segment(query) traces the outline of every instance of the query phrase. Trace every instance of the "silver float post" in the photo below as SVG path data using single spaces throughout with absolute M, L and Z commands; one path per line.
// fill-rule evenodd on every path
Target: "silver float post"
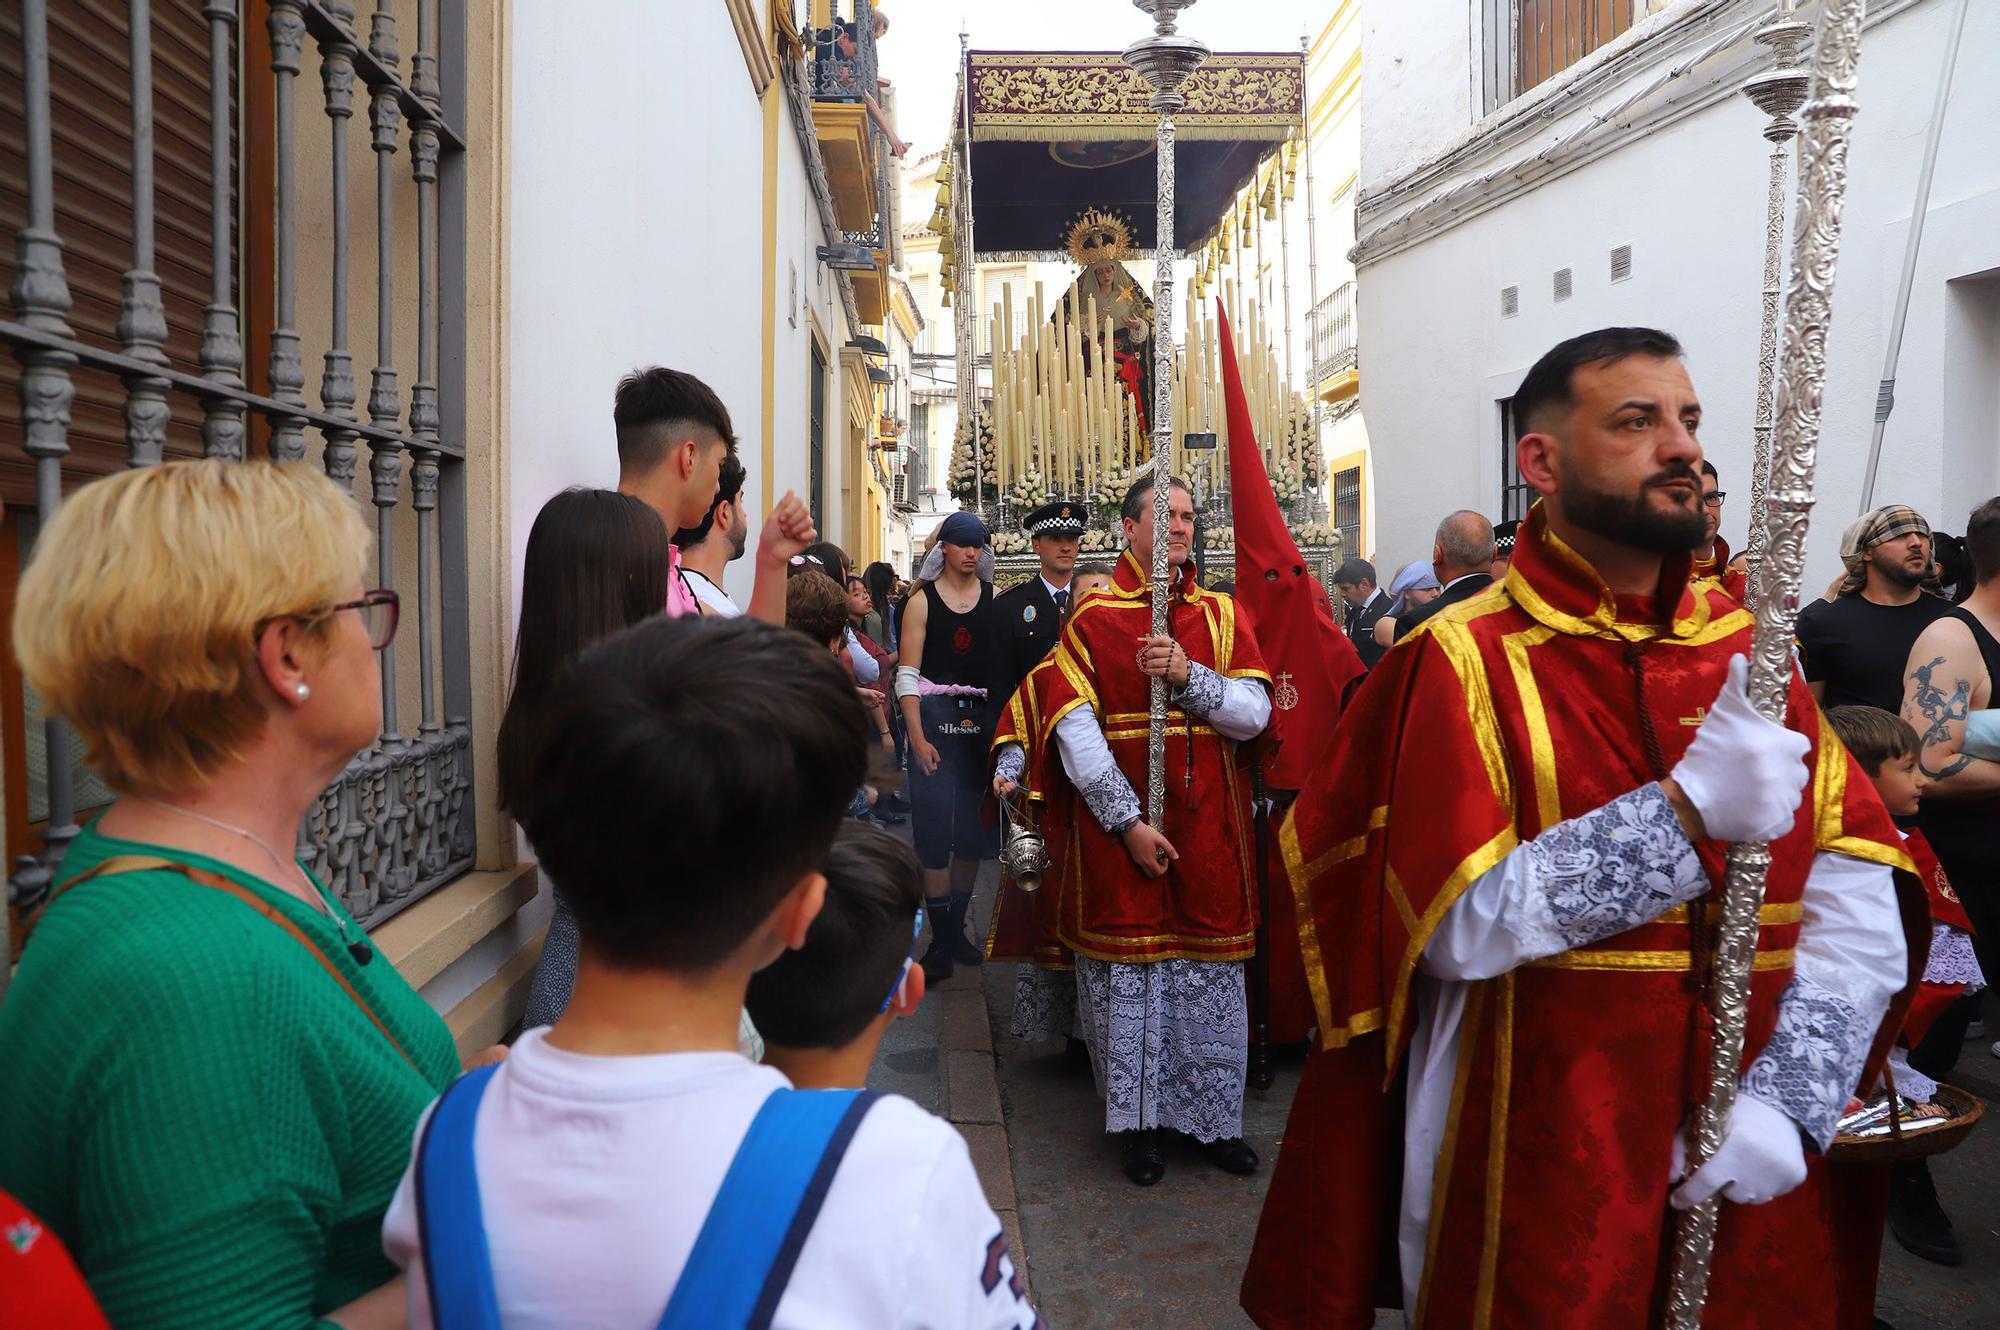
M 1173 324 L 1173 264 L 1175 257 L 1175 131 L 1172 115 L 1184 105 L 1183 84 L 1210 54 L 1204 43 L 1176 33 L 1177 14 L 1195 0 L 1133 0 L 1134 5 L 1154 19 L 1156 34 L 1127 46 L 1122 58 L 1151 86 L 1149 105 L 1160 116 L 1156 133 L 1157 192 L 1154 301 L 1153 505 L 1152 634 L 1159 637 L 1169 632 L 1169 611 L 1173 590 L 1169 554 L 1169 514 L 1173 430 L 1171 392 L 1174 357 Z M 1164 798 L 1164 751 L 1168 685 L 1164 674 L 1151 680 L 1147 805 L 1147 822 L 1156 829 L 1162 825 Z
M 1755 39 L 1773 50 L 1773 68 L 1748 79 L 1740 91 L 1770 118 L 1762 133 L 1771 144 L 1765 220 L 1759 364 L 1747 561 L 1747 603 L 1753 608 L 1760 604 L 1765 540 L 1764 511 L 1770 472 L 1786 208 L 1785 192 L 1788 157 L 1800 125 L 1794 117 L 1807 96 L 1809 76 L 1801 63 L 1802 48 L 1812 32 L 1809 25 L 1791 17 L 1788 2 L 1773 21 L 1756 30 Z
M 1768 493 L 1763 512 L 1766 592 L 1758 602 L 1748 687 L 1751 703 L 1768 719 L 1783 721 L 1793 669 L 1793 647 L 1820 432 L 1832 292 L 1838 255 L 1865 0 L 1827 0 L 1821 13 L 1801 146 L 1796 225 L 1779 374 Z M 1697 1111 L 1689 1168 L 1697 1168 L 1720 1148 L 1738 1088 L 1760 914 L 1771 856 L 1767 843 L 1732 846 L 1725 881 L 1711 999 L 1714 1019 L 1707 1097 Z M 1680 1216 L 1666 1315 L 1668 1330 L 1695 1330 L 1701 1323 L 1721 1201 L 1719 1195 Z

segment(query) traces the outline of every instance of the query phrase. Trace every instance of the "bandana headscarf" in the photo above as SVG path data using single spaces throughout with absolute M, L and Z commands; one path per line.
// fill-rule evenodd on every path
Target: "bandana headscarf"
M 1840 557 L 1847 572 L 1838 589 L 1839 596 L 1851 595 L 1861 590 L 1866 584 L 1865 552 L 1879 544 L 1916 532 L 1930 539 L 1932 532 L 1927 521 L 1913 509 L 1904 505 L 1886 505 L 1856 518 L 1843 532 L 1840 544 Z
M 1396 576 L 1390 585 L 1389 592 L 1392 602 L 1389 612 L 1390 618 L 1399 615 L 1405 607 L 1404 598 L 1410 590 L 1437 589 L 1441 585 L 1436 576 L 1432 564 L 1428 561 L 1415 561 L 1405 566 Z

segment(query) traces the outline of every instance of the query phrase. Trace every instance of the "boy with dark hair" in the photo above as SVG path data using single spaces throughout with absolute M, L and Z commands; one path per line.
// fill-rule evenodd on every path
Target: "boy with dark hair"
M 723 589 L 722 582 L 727 564 L 743 556 L 746 548 L 749 519 L 741 493 L 747 472 L 739 458 L 732 453 L 724 458 L 719 469 L 718 487 L 705 518 L 699 525 L 682 528 L 673 534 L 673 543 L 679 551 L 682 571 L 705 614 L 722 617 L 738 617 L 742 612 Z
M 636 496 L 656 511 L 669 534 L 706 523 L 721 489 L 724 460 L 735 457 L 737 444 L 726 407 L 711 388 L 692 374 L 656 366 L 626 374 L 616 388 L 613 413 L 620 470 L 618 492 Z M 806 505 L 788 490 L 768 517 L 758 543 L 755 585 L 748 614 L 771 625 L 784 622 L 784 578 L 788 560 L 813 542 L 818 534 Z M 680 549 L 669 545 L 668 616 L 699 615 L 701 601 L 681 569 Z
M 822 645 L 754 620 L 652 620 L 586 651 L 551 702 L 534 761 L 544 789 L 523 827 L 575 912 L 583 949 L 573 998 L 556 1026 L 526 1031 L 503 1064 L 462 1078 L 419 1125 L 415 1155 L 384 1224 L 385 1249 L 407 1271 L 412 1326 L 454 1325 L 484 1302 L 511 1328 L 654 1325 L 667 1307 L 672 1324 L 743 1325 L 758 1306 L 771 1326 L 1019 1328 L 1035 1319 L 1008 1279 L 1005 1245 L 959 1136 L 946 1124 L 897 1097 L 792 1091 L 780 1071 L 751 1063 L 737 1051 L 738 1017 L 752 974 L 805 941 L 827 889 L 822 871 L 848 796 L 864 775 L 867 724 L 851 681 Z
M 1973 924 L 1922 831 L 1907 828 L 1902 834 L 1928 901 L 1932 924 L 1930 948 L 1923 977 L 1904 1020 L 1898 1046 L 1889 1055 L 1897 1094 L 1928 1105 L 1940 1081 L 1955 1065 L 1984 980 L 1973 946 Z M 1830 708 L 1826 721 L 1872 781 L 1890 814 L 1909 820 L 1918 814 L 1928 779 L 1920 764 L 1921 738 L 1904 718 L 1879 708 L 1852 705 Z M 1941 1264 L 1959 1265 L 1962 1253 L 1949 1220 L 1939 1202 L 1926 1160 L 1897 1161 L 1888 1171 L 1887 1222 L 1900 1243 L 1912 1253 Z M 1857 1170 L 1851 1174 L 1855 1197 L 1879 1208 L 1884 1203 L 1880 1182 Z M 1880 1221 L 1871 1234 L 1876 1247 L 1845 1263 L 1872 1276 L 1879 1262 Z
M 911 963 L 922 922 L 922 869 L 911 846 L 889 832 L 862 822 L 843 823 L 826 862 L 826 897 L 802 947 L 788 952 L 752 977 L 746 1003 L 766 1040 L 766 1060 L 802 1089 L 862 1087 L 890 1020 L 914 1013 L 924 994 L 923 973 Z

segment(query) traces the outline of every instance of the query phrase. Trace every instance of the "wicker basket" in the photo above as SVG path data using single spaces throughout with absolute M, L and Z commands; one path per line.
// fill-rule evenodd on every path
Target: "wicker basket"
M 1953 1148 L 1966 1138 L 1984 1115 L 1985 1105 L 1977 1096 L 1952 1086 L 1940 1084 L 1932 1102 L 1947 1108 L 1950 1116 L 1946 1124 L 1919 1132 L 1865 1137 L 1837 1136 L 1828 1155 L 1831 1159 L 1843 1163 L 1893 1162 L 1938 1154 Z

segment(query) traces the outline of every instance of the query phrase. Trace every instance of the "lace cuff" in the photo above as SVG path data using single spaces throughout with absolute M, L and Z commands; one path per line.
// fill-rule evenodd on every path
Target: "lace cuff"
M 1129 782 L 1117 767 L 1112 766 L 1088 781 L 1079 791 L 1094 818 L 1105 831 L 1113 832 L 1128 821 L 1141 815 L 1140 804 Z
M 1018 744 L 1009 743 L 1002 747 L 995 763 L 996 774 L 1008 780 L 1018 783 L 1025 771 L 1026 761 L 1024 749 Z
M 1550 827 L 1526 846 L 1533 890 L 1526 893 L 1526 909 L 1509 915 L 1505 923 L 1535 954 L 1549 955 L 1598 941 L 1657 918 L 1670 907 L 1693 900 L 1708 891 L 1709 882 L 1669 800 L 1657 784 L 1647 784 L 1591 812 Z
M 1210 667 L 1190 661 L 1188 683 L 1184 686 L 1171 692 L 1171 701 L 1196 719 L 1207 719 L 1223 702 L 1226 690 L 1226 681 Z
M 1854 1092 L 1875 1031 L 1854 1002 L 1800 974 L 1795 974 L 1781 997 L 1776 1027 L 1767 1044 L 1742 1079 L 1741 1090 L 1780 1110 L 1801 1127 L 1823 1153 L 1831 1145 L 1840 1118 Z

